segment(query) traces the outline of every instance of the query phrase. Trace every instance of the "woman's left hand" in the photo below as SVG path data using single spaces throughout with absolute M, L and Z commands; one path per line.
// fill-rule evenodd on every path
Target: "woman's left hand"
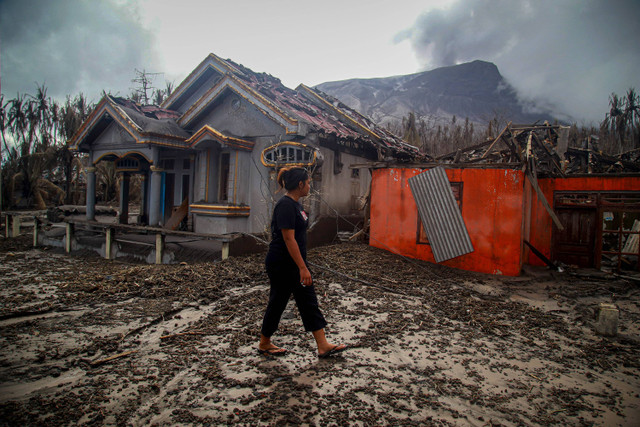
M 311 286 L 312 284 L 312 279 L 311 274 L 307 267 L 305 266 L 306 267 L 300 269 L 300 275 L 301 285 L 306 286 Z

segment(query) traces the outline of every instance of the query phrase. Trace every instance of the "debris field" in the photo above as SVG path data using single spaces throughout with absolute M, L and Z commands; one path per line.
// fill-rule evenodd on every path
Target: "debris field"
M 266 357 L 257 353 L 258 334 L 269 291 L 262 254 L 231 258 L 217 263 L 150 265 L 105 260 L 92 253 L 65 254 L 54 248 L 31 248 L 28 235 L 13 239 L 0 239 L 0 425 L 216 425 L 225 424 L 258 425 L 306 424 L 311 425 L 634 425 L 640 415 L 640 291 L 637 283 L 601 274 L 528 268 L 521 277 L 501 277 L 466 272 L 408 259 L 356 242 L 315 248 L 308 254 L 321 307 L 328 321 L 327 335 L 331 341 L 346 343 L 350 349 L 335 358 L 318 359 L 311 335 L 303 330 L 294 302 L 290 302 L 273 342 L 289 350 L 285 357 Z M 608 339 L 594 333 L 594 309 L 602 302 L 615 303 L 620 313 L 619 335 Z

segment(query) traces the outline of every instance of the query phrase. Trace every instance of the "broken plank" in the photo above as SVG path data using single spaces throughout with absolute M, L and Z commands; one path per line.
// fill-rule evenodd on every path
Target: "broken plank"
M 535 190 L 539 200 L 543 205 L 545 209 L 549 214 L 560 231 L 564 230 L 564 227 L 555 213 L 549 204 L 544 194 L 538 185 L 537 178 L 533 174 L 530 169 L 529 164 L 525 169 L 527 177 Z
M 497 142 L 501 139 L 503 135 L 511 125 L 512 122 L 509 122 L 501 132 L 495 139 L 487 149 L 481 158 L 485 158 Z
M 104 359 L 99 360 L 89 363 L 94 367 L 119 358 L 125 357 L 134 353 L 138 352 L 138 350 L 132 350 L 108 357 Z
M 460 153 L 465 153 L 477 149 L 482 148 L 484 147 L 492 142 L 492 140 L 487 140 L 487 141 L 477 144 L 464 148 L 460 149 Z M 438 157 L 434 160 L 440 160 L 445 159 L 449 157 L 455 156 L 458 151 L 458 150 L 451 152 Z
M 540 140 L 540 139 L 537 135 L 533 134 L 534 138 L 534 140 L 537 144 L 538 145 L 543 148 L 544 152 L 548 157 L 555 168 L 563 178 L 565 175 L 562 170 L 558 162 L 560 158 L 556 158 L 557 156 L 556 154 L 552 153 L 544 142 Z

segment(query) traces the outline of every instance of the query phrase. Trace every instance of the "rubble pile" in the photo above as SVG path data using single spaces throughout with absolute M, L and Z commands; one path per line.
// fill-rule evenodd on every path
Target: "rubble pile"
M 582 143 L 582 147 L 568 147 L 569 127 L 560 125 L 551 125 L 547 122 L 540 125 L 514 125 L 510 122 L 496 138 L 443 155 L 435 159 L 440 163 L 466 165 L 489 165 L 502 164 L 515 167 L 530 164 L 531 169 L 546 176 L 563 177 L 569 174 L 615 173 L 627 173 L 640 172 L 640 149 L 633 150 L 617 156 L 606 155 L 599 150 L 597 137 L 590 137 Z

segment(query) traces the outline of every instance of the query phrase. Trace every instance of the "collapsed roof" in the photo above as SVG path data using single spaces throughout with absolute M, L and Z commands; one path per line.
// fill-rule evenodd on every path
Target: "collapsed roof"
M 541 125 L 513 125 L 509 123 L 496 138 L 440 156 L 435 160 L 439 163 L 463 165 L 509 165 L 520 167 L 526 164 L 532 169 L 547 176 L 563 177 L 568 174 L 591 173 L 628 173 L 640 172 L 640 150 L 634 150 L 616 157 L 607 155 L 598 151 L 595 137 L 584 141 L 582 148 L 568 147 L 569 126 L 551 125 L 545 122 Z

